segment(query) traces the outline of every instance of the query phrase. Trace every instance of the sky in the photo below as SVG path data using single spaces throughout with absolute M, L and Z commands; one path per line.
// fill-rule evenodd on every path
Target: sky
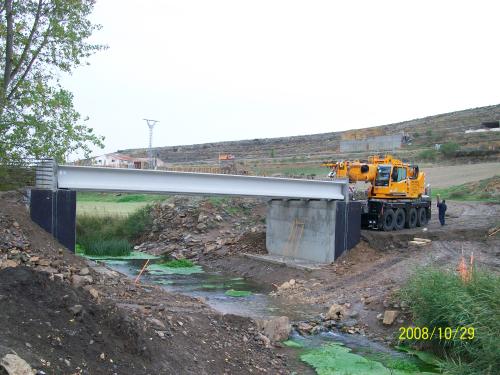
M 93 35 L 92 40 L 110 47 L 88 59 L 89 65 L 77 68 L 71 76 L 63 77 L 63 85 L 74 93 L 75 106 L 82 115 L 89 117 L 88 125 L 106 137 L 104 150 L 95 149 L 95 155 L 122 149 L 148 147 L 148 129 L 144 118 L 159 120 L 154 130 L 153 147 L 320 133 L 387 124 L 447 112 L 500 103 L 500 51 L 498 39 L 500 32 L 500 1 L 422 0 L 416 1 L 224 0 L 98 0 L 91 20 L 102 25 L 102 29 Z

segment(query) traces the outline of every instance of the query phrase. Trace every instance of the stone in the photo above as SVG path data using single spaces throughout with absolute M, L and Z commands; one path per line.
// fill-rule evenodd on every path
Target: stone
M 14 220 L 13 225 L 15 228 L 19 228 L 20 226 L 18 222 L 16 220 L 15 222 Z
M 279 289 L 282 290 L 291 288 L 291 286 L 289 282 L 287 281 L 285 282 L 279 286 Z
M 68 308 L 68 310 L 74 314 L 75 315 L 79 315 L 83 310 L 83 306 L 78 304 Z
M 220 222 L 224 220 L 223 219 L 220 215 L 215 215 L 215 220 Z
M 52 267 L 48 266 L 37 266 L 36 269 L 37 271 L 42 272 L 48 273 L 50 274 L 54 274 L 58 273 L 58 270 Z
M 257 326 L 263 333 L 267 337 L 272 341 L 279 341 L 286 340 L 290 333 L 291 328 L 289 318 L 285 316 L 274 318 L 267 320 L 261 320 L 257 321 Z
M 31 262 L 37 264 L 39 262 L 40 258 L 37 256 L 31 256 L 30 259 Z
M 38 261 L 38 265 L 45 267 L 51 266 L 50 265 L 50 261 L 47 259 L 39 259 Z
M 151 323 L 152 327 L 157 330 L 165 330 L 166 328 L 165 324 L 161 321 L 159 319 L 153 318 L 148 318 L 147 320 Z
M 292 287 L 296 284 L 296 280 L 295 279 L 291 279 L 289 282 L 290 286 L 292 286 Z
M 297 330 L 302 334 L 306 333 L 309 334 L 310 334 L 314 327 L 310 324 L 305 322 L 299 322 L 297 326 Z
M 71 279 L 73 286 L 78 287 L 84 286 L 84 285 L 92 283 L 93 281 L 92 277 L 88 276 L 73 275 Z
M 84 276 L 89 275 L 90 271 L 88 267 L 85 267 L 81 269 L 79 273 L 80 276 Z
M 271 346 L 271 340 L 266 336 L 258 332 L 257 339 L 263 343 L 266 348 L 272 347 Z
M 203 230 L 207 228 L 207 226 L 203 223 L 199 223 L 196 227 L 196 229 L 201 230 Z
M 339 320 L 343 319 L 346 315 L 347 312 L 345 307 L 341 305 L 337 304 L 333 304 L 329 309 L 329 310 L 326 314 L 326 320 Z
M 16 261 L 8 259 L 4 260 L 0 260 L 0 269 L 9 268 L 13 268 L 18 266 L 18 264 Z
M 89 293 L 94 299 L 98 299 L 99 297 L 99 292 L 94 288 L 87 286 L 86 289 Z
M 348 314 L 348 317 L 351 318 L 357 318 L 359 316 L 359 312 L 355 310 L 352 310 L 354 311 L 350 311 Z
M 33 371 L 30 365 L 24 360 L 16 354 L 6 354 L 0 361 L 0 369 L 2 369 L 9 375 L 33 375 Z
M 399 313 L 398 311 L 394 310 L 386 310 L 384 313 L 383 320 L 383 324 L 386 325 L 392 325 Z

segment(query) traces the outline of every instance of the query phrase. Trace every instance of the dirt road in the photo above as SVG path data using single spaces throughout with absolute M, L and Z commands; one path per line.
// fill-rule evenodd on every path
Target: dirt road
M 496 162 L 492 163 L 466 164 L 462 165 L 440 166 L 422 167 L 422 169 L 426 174 L 426 182 L 430 183 L 432 187 L 440 188 L 444 188 L 456 185 L 460 185 L 465 183 L 477 181 L 495 176 L 496 175 L 500 174 L 500 162 Z

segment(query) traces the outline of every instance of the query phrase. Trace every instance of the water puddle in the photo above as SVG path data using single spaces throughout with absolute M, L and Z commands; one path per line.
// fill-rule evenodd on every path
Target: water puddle
M 269 288 L 252 280 L 213 272 L 205 272 L 201 266 L 182 268 L 170 268 L 158 263 L 158 259 L 149 259 L 148 270 L 141 275 L 141 282 L 160 285 L 168 291 L 204 299 L 208 305 L 224 314 L 232 314 L 254 318 L 266 318 L 285 315 L 293 321 L 307 320 L 316 316 L 323 310 L 316 305 L 298 305 L 268 295 Z M 436 372 L 435 367 L 426 364 L 415 357 L 370 340 L 361 335 L 350 335 L 331 331 L 304 337 L 294 331 L 285 345 L 292 349 L 292 355 L 311 366 L 319 374 L 331 375 L 344 374 L 417 374 L 429 372 Z M 133 259 L 128 258 L 99 259 L 112 268 L 132 278 L 136 277 L 149 257 L 142 256 L 138 259 Z M 335 370 L 331 365 L 337 366 L 339 362 L 350 362 Z M 368 373 L 366 369 L 372 369 Z

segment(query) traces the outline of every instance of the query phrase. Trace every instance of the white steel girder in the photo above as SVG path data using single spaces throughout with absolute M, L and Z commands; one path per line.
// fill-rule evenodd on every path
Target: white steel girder
M 344 200 L 347 185 L 346 181 L 318 181 L 312 180 L 217 174 L 145 170 L 116 168 L 69 166 L 58 166 L 57 173 L 57 184 L 58 188 L 82 191 L 99 191 L 177 194 L 210 195 L 245 196 L 272 198 L 309 199 L 321 199 Z

